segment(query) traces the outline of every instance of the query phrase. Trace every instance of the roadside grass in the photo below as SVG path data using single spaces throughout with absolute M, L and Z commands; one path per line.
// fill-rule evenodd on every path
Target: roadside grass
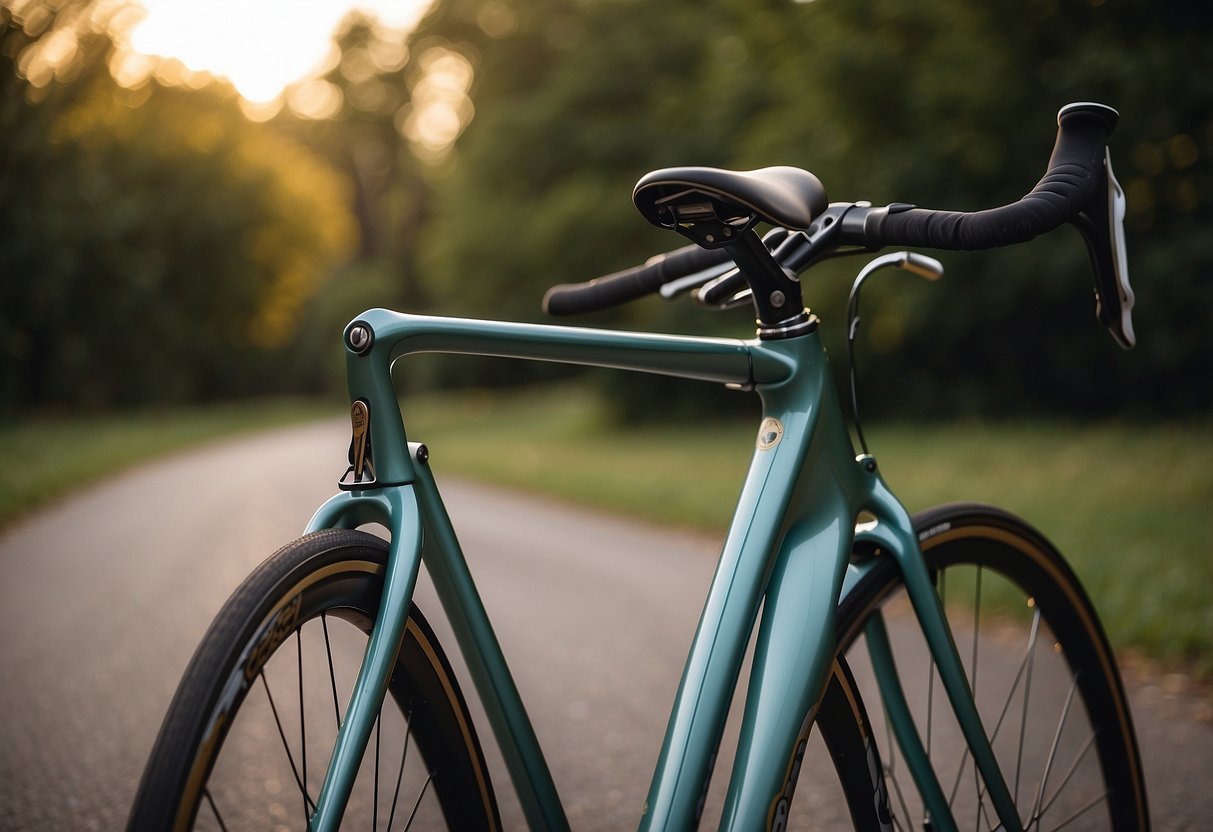
M 341 412 L 340 408 L 324 407 L 309 401 L 276 400 L 110 415 L 66 415 L 44 416 L 17 421 L 0 421 L 0 527 L 70 491 L 148 459 L 212 440 L 289 424 L 308 421 Z
M 872 425 L 865 431 L 885 477 L 911 510 L 954 500 L 987 502 L 1014 511 L 1045 532 L 1070 561 L 1088 589 L 1115 647 L 1166 663 L 1176 663 L 1208 682 L 1213 676 L 1213 425 L 961 424 Z M 432 394 L 409 398 L 404 412 L 409 439 L 428 443 L 436 477 L 460 475 L 648 520 L 723 536 L 751 456 L 756 423 L 679 419 L 624 429 L 607 420 L 595 395 L 574 387 L 541 392 Z M 0 526 L 70 490 L 148 458 L 224 436 L 335 415 L 341 407 L 288 400 L 107 417 L 69 417 L 0 424 Z

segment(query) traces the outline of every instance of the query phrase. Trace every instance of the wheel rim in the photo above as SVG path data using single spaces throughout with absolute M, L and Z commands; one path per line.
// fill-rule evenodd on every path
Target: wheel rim
M 1108 661 L 1101 633 L 1090 634 L 1089 607 L 1067 575 L 1058 575 L 1057 561 L 1039 550 L 1025 559 L 1026 541 L 1014 535 L 974 543 L 975 529 L 957 528 L 952 545 L 924 545 L 981 716 L 1026 830 L 1141 828 L 1145 800 L 1133 797 L 1136 754 L 1126 751 L 1123 736 L 1131 733 L 1117 679 L 1107 684 Z M 896 664 L 910 697 L 916 684 L 922 701 L 912 713 L 959 829 L 995 829 L 998 823 L 900 586 L 889 569 L 879 591 L 865 601 L 863 611 L 843 612 L 841 639 L 868 706 L 886 774 L 896 829 L 927 829 L 917 789 L 892 735 L 874 680 L 859 623 L 874 608 L 886 612 Z
M 366 579 L 382 572 L 379 563 L 349 562 L 292 593 L 275 610 L 299 606 L 289 631 L 280 639 L 273 633 L 275 611 L 270 611 L 229 680 L 227 700 L 216 710 L 235 715 L 221 718 L 216 753 L 203 752 L 196 764 L 207 771 L 197 796 L 196 829 L 302 829 L 313 809 L 374 618 L 380 583 Z M 433 785 L 433 774 L 418 749 L 408 725 L 417 704 L 397 672 L 367 748 L 343 823 L 344 828 L 385 829 L 430 828 L 446 825 Z M 269 640 L 278 642 L 270 656 L 250 675 L 250 655 Z
M 1022 611 L 1011 610 L 1005 597 L 994 604 L 992 594 L 1008 595 L 1009 587 L 996 572 L 983 567 L 956 566 L 938 571 L 937 582 L 981 717 L 1026 830 L 1108 828 L 1106 797 L 1097 754 L 1093 753 L 1095 732 L 1078 691 L 1078 678 L 1072 673 L 1061 652 L 1060 641 L 1045 621 L 1033 596 L 1022 598 Z M 904 675 L 914 668 L 926 678 L 925 706 L 914 709 L 922 739 L 959 828 L 989 830 L 999 823 L 945 697 L 929 652 L 911 627 L 891 627 L 892 648 Z M 893 807 L 903 828 L 921 828 L 924 814 L 912 779 L 899 752 L 884 713 L 872 715 L 876 736 L 883 737 L 882 751 Z M 955 600 L 962 582 L 972 604 L 960 607 Z M 867 663 L 852 654 L 852 664 L 867 668 Z M 895 608 L 901 606 L 897 598 L 889 599 Z

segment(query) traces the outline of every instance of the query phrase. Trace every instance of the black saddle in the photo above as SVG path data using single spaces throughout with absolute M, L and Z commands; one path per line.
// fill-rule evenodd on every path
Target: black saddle
M 727 238 L 758 220 L 793 230 L 806 230 L 815 218 L 827 208 L 828 203 L 824 187 L 813 173 L 794 167 L 778 166 L 749 171 L 733 171 L 703 167 L 682 167 L 657 170 L 644 176 L 634 188 L 633 201 L 640 213 L 653 224 L 664 227 L 687 227 L 698 225 L 717 228 Z M 707 238 L 708 243 L 723 244 L 726 240 Z

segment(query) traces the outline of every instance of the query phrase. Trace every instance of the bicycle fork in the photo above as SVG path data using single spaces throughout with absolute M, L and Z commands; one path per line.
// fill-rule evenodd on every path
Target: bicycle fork
M 309 524 L 308 531 L 337 527 L 353 528 L 370 520 L 383 522 L 391 532 L 382 600 L 351 697 L 341 724 L 315 811 L 308 823 L 309 832 L 336 830 L 339 826 L 365 750 L 379 713 L 401 645 L 421 559 L 421 522 L 417 498 L 413 486 L 402 486 L 354 495 L 340 494 L 322 506 Z
M 910 516 L 879 477 L 873 477 L 870 510 L 876 515 L 878 522 L 856 536 L 869 548 L 885 551 L 897 561 L 910 602 L 954 713 L 1001 824 L 1000 828 L 1009 832 L 1022 832 L 1022 822 L 980 717 L 974 697 L 940 599 L 925 564 Z M 866 629 L 872 664 L 892 729 L 934 828 L 945 831 L 956 830 L 948 802 L 939 784 L 913 720 L 900 683 L 882 617 L 878 612 Z M 843 591 L 845 595 L 862 569 L 853 567 Z

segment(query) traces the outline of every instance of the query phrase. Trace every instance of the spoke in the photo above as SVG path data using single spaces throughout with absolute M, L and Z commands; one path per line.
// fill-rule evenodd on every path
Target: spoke
M 935 666 L 933 653 L 928 651 L 929 657 L 928 684 L 926 755 L 929 762 L 931 758 L 933 711 L 933 692 L 935 673 Z M 938 584 L 940 603 L 946 619 L 946 571 L 942 569 L 938 573 Z
M 983 819 L 988 825 L 988 819 L 986 813 L 985 804 L 983 796 L 979 793 L 979 799 L 978 810 L 976 815 L 974 828 L 976 832 L 981 832 Z
M 910 823 L 912 816 L 908 809 L 903 793 L 898 780 L 893 776 L 891 770 L 886 769 L 886 781 L 892 783 L 894 791 L 896 794 L 898 801 L 905 816 L 907 824 Z
M 979 640 L 980 610 L 982 583 L 982 566 L 978 565 L 976 571 L 974 633 L 972 649 L 972 689 L 975 704 L 977 695 L 978 650 Z M 978 767 L 973 765 L 973 784 L 975 794 L 981 794 L 982 788 L 982 781 Z M 969 754 L 969 748 L 966 742 L 957 778 L 957 785 L 965 767 L 966 761 L 970 759 Z
M 1078 675 L 1074 675 L 1053 740 L 1038 789 L 1031 820 L 1039 826 L 1039 822 L 1041 815 L 1041 804 L 1043 800 L 1052 766 L 1059 747 L 1060 738 L 1063 732 L 1072 704 L 1078 681 Z
M 885 765 L 886 773 L 891 776 L 894 774 L 894 767 L 896 759 L 894 752 L 894 741 L 890 717 L 886 706 L 884 709 L 885 719 L 886 747 L 889 749 L 888 760 Z
M 298 787 L 304 798 L 309 814 L 315 807 L 308 794 L 290 750 L 283 726 L 263 671 L 259 674 L 269 702 L 283 746 Z
M 1016 770 L 1014 794 L 1014 801 L 1018 806 L 1018 794 L 1021 775 L 1023 752 L 1026 730 L 1026 725 L 1030 696 L 1034 663 L 1035 649 L 1041 616 L 1039 607 L 1034 598 L 1029 600 L 1029 604 L 1033 606 L 1034 612 L 1032 627 L 1028 647 L 1028 662 L 1021 720 L 1020 734 L 1017 752 Z
M 333 701 L 336 727 L 340 729 L 342 720 L 340 712 L 331 647 L 327 623 L 327 618 L 326 614 L 322 612 L 321 619 L 324 636 Z
M 228 832 L 228 828 L 215 804 L 209 788 L 205 788 L 203 794 L 222 832 Z
M 411 710 L 406 717 L 405 735 L 398 775 L 387 827 L 390 832 L 396 811 L 398 802 L 400 786 L 402 781 L 404 768 L 408 752 L 409 740 L 411 736 L 410 727 L 412 716 Z M 416 804 L 405 828 L 410 825 L 417 809 Z M 433 776 L 432 771 L 422 790 L 422 795 Z M 420 803 L 421 795 L 416 802 Z
M 1024 675 L 1028 660 L 1030 655 L 1026 654 L 1022 660 L 1016 675 L 990 739 L 991 744 L 996 740 L 1004 720 L 1014 696 Z
M 379 786 L 380 772 L 381 727 L 382 717 L 382 708 L 376 718 L 375 753 L 375 761 L 373 785 L 373 818 L 372 829 L 378 830 L 378 823 Z
M 1096 732 L 1093 730 L 1064 777 L 1062 782 L 1052 796 L 1041 810 L 1042 817 L 1056 801 L 1090 749 L 1093 745 L 1096 738 Z
M 906 824 L 910 823 L 912 817 L 907 806 L 894 769 L 896 758 L 893 734 L 888 709 L 884 706 L 886 741 L 886 746 L 888 750 L 887 761 L 882 767 L 886 782 L 891 782 L 906 819 Z
M 1111 792 L 1109 790 L 1098 796 L 1093 799 L 1057 826 L 1053 828 L 1053 832 L 1063 828 L 1072 822 L 1098 804 L 1106 800 Z
M 978 666 L 978 650 L 981 603 L 982 577 L 982 567 L 978 564 L 976 571 L 974 622 L 971 668 L 971 689 L 975 699 L 977 690 Z
M 430 772 L 415 803 L 411 813 L 405 826 L 406 832 L 410 828 L 422 800 L 434 776 L 434 772 Z
M 308 781 L 307 762 L 307 749 L 303 684 L 301 631 L 302 626 L 296 630 L 299 711 L 301 744 L 302 772 L 302 779 L 304 786 L 304 818 L 308 817 L 310 812 L 306 786 Z
M 1033 630 L 1029 640 L 1029 649 L 1022 659 L 1015 678 L 994 729 L 989 739 L 991 746 L 995 742 L 1020 682 L 1024 675 L 1032 655 L 1032 649 L 1035 640 L 1039 614 L 1037 609 L 1033 623 Z M 985 786 L 983 782 L 978 790 L 978 800 L 984 805 Z M 954 790 L 958 787 L 960 779 L 958 775 Z M 1022 744 L 1022 728 L 1021 730 L 1021 746 Z M 965 754 L 969 753 L 967 747 Z M 976 765 L 974 769 L 976 775 Z
M 971 670 L 970 687 L 975 703 L 977 698 L 977 673 L 979 652 L 978 648 L 980 637 L 980 613 L 982 582 L 982 568 L 979 564 L 976 569 L 975 599 L 971 659 Z M 948 799 L 949 809 L 953 806 L 967 763 L 970 758 L 970 751 L 966 743 L 952 789 Z M 975 765 L 973 770 L 974 778 L 974 789 L 977 794 L 981 788 L 979 771 Z

